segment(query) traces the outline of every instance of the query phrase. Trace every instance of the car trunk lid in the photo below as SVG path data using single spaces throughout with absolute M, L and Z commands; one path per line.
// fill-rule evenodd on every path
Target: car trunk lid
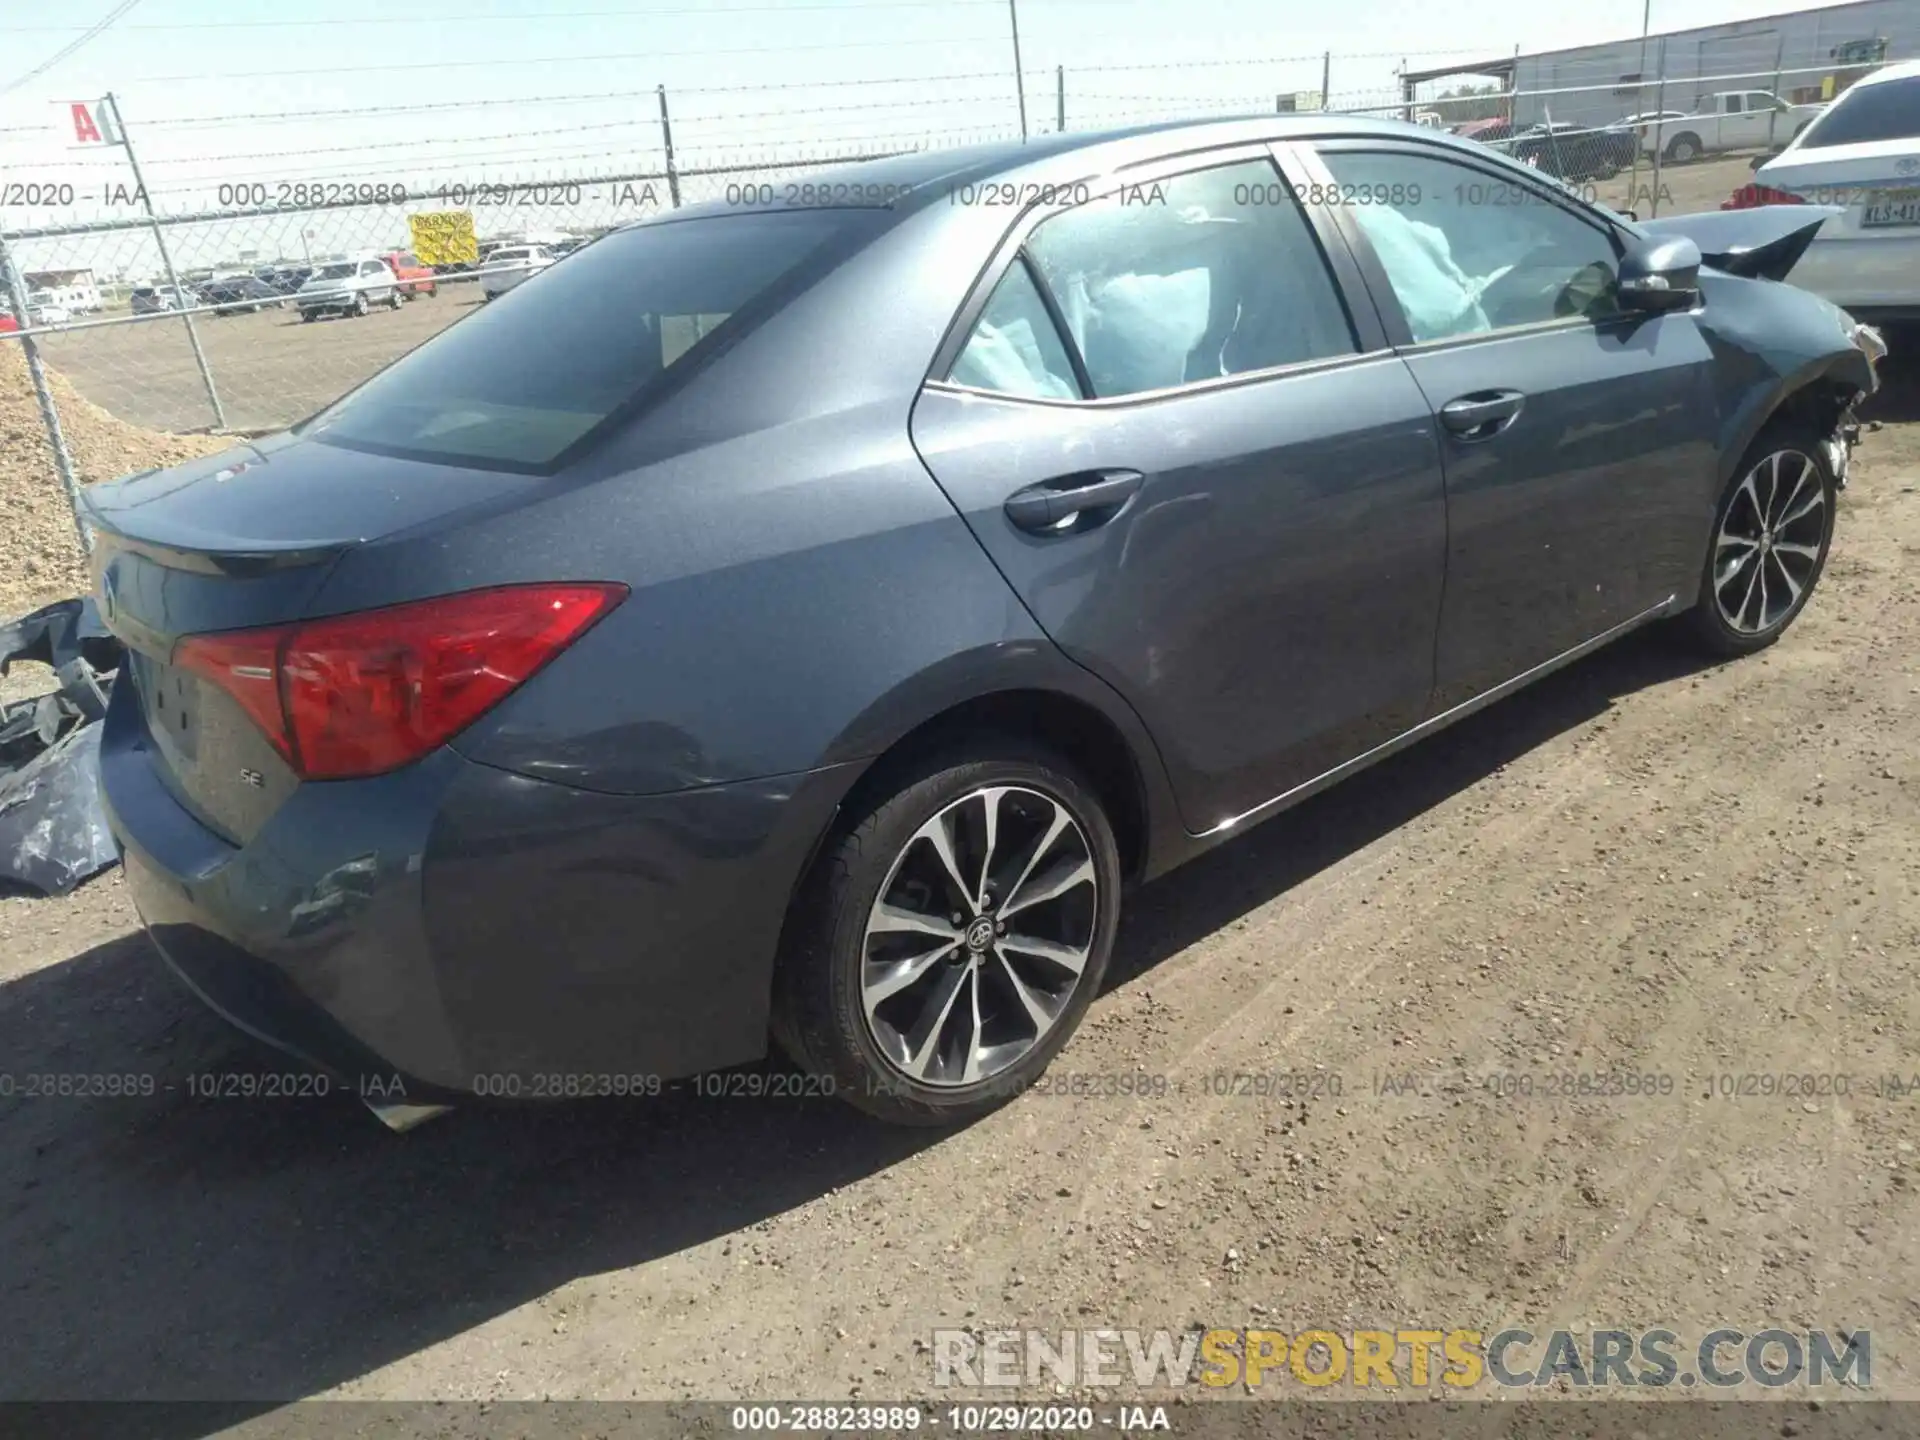
M 1858 144 L 1789 151 L 1768 162 L 1756 173 L 1757 182 L 1816 203 L 1839 206 L 1842 213 L 1822 231 L 1823 239 L 1847 239 L 1920 236 L 1920 140 L 1862 142 Z
M 244 844 L 300 783 L 298 776 L 232 695 L 174 662 L 183 637 L 257 628 L 307 618 L 336 560 L 359 544 L 411 529 L 445 523 L 475 507 L 512 503 L 518 492 L 546 482 L 526 475 L 425 464 L 284 436 L 218 453 L 166 471 L 147 472 L 91 487 L 82 494 L 96 541 L 92 558 L 94 586 L 103 622 L 129 649 L 124 675 L 144 721 L 148 755 L 166 788 L 197 820 L 231 843 Z

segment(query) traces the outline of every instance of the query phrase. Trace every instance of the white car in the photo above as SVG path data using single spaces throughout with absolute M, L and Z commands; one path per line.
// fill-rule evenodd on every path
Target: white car
M 479 270 L 479 277 L 485 299 L 491 300 L 513 288 L 531 276 L 555 264 L 557 259 L 544 245 L 504 246 L 493 251 Z
M 303 322 L 311 322 L 323 314 L 363 316 L 377 303 L 398 311 L 404 299 L 396 274 L 384 261 L 377 259 L 348 260 L 323 263 L 294 295 Z
M 1883 67 L 1855 83 L 1782 152 L 1757 170 L 1754 184 L 1722 208 L 1744 208 L 1744 204 L 1803 202 L 1843 207 L 1824 224 L 1788 276 L 1792 283 L 1821 295 L 1867 323 L 1920 320 L 1920 60 Z
M 64 324 L 72 318 L 72 313 L 68 308 L 59 304 L 47 292 L 29 292 L 27 303 L 27 314 L 30 325 L 34 327 Z

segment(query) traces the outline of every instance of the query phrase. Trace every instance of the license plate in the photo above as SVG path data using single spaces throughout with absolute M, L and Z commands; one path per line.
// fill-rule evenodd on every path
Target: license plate
M 1863 227 L 1891 227 L 1920 226 L 1920 191 L 1899 191 L 1893 193 L 1883 202 L 1865 206 L 1861 222 Z

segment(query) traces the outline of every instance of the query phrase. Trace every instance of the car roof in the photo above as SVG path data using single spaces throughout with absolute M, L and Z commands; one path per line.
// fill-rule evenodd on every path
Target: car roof
M 1874 71 L 1854 82 L 1852 88 L 1915 78 L 1920 75 L 1920 58 L 1891 64 Z
M 882 199 L 844 201 L 845 208 L 917 208 L 956 187 L 1012 180 L 1059 180 L 1086 176 L 1192 150 L 1243 143 L 1306 141 L 1339 137 L 1419 140 L 1453 148 L 1463 155 L 1485 156 L 1485 149 L 1432 127 L 1396 120 L 1334 114 L 1278 115 L 1270 114 L 1207 121 L 1175 120 L 1106 130 L 1037 136 L 1025 141 L 998 141 L 829 166 L 807 172 L 797 186 L 816 195 L 845 184 L 853 194 L 880 192 Z M 716 200 L 697 203 L 635 224 L 656 224 L 740 211 L 738 205 Z M 816 200 L 781 203 L 785 183 L 774 186 L 773 204 L 755 204 L 755 213 L 795 208 L 819 208 Z

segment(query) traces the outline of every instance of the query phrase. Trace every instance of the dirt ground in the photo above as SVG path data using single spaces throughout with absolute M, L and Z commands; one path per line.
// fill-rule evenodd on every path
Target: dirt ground
M 398 312 L 380 308 L 360 318 L 324 318 L 305 324 L 293 308 L 195 317 L 198 336 L 219 393 L 227 430 L 254 431 L 283 427 L 303 419 L 468 312 L 479 302 L 476 285 L 444 284 L 437 295 L 406 302 Z M 42 344 L 47 357 L 88 399 L 133 423 L 161 430 L 190 431 L 215 427 L 214 415 L 181 318 L 174 317 L 70 331 L 48 337 Z
M 146 948 L 116 872 L 63 900 L 0 899 L 0 1073 L 149 1076 L 145 1099 L 0 1098 L 0 1397 L 897 1397 L 928 1392 L 935 1326 L 1471 1326 L 1870 1327 L 1877 1394 L 1920 1396 L 1919 1100 L 1883 1093 L 1882 1076 L 1919 1073 L 1920 833 L 1920 374 L 1908 367 L 1876 407 L 1891 424 L 1864 442 L 1822 590 L 1790 637 L 1757 659 L 1702 669 L 1651 634 L 1628 641 L 1380 766 L 1131 897 L 1110 986 L 1055 1074 L 1155 1076 L 1148 1099 L 1035 1093 L 962 1133 L 886 1130 L 829 1101 L 669 1098 L 528 1112 L 463 1111 L 399 1137 L 348 1101 L 197 1098 L 191 1077 L 283 1068 L 187 997 Z M 1666 1095 L 1500 1098 L 1480 1080 L 1575 1071 L 1671 1076 Z M 1212 1092 L 1208 1076 L 1277 1069 L 1338 1077 L 1340 1090 L 1301 1103 Z M 1719 1076 L 1845 1076 L 1845 1096 L 1721 1098 Z

